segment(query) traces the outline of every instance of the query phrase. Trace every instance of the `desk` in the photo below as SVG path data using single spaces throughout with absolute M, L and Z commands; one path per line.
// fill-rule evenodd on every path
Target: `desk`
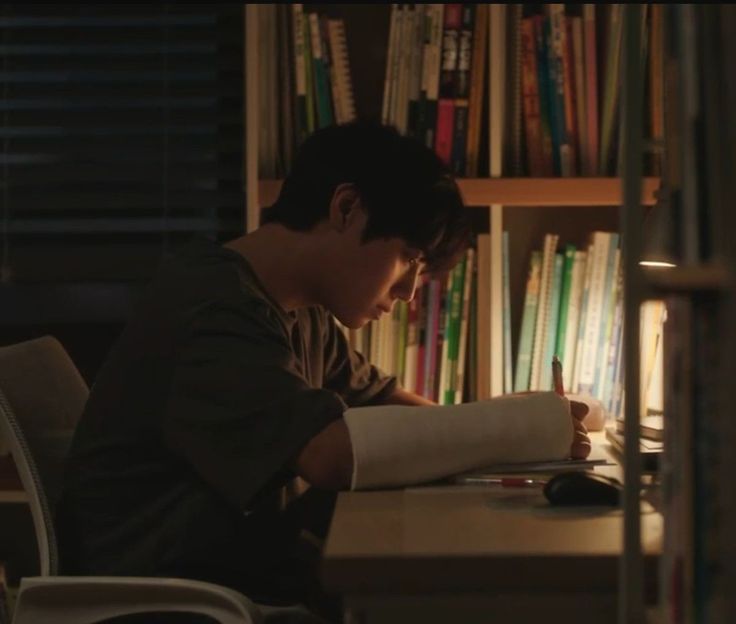
M 616 621 L 618 562 L 622 551 L 623 511 L 606 508 L 562 508 L 549 506 L 539 489 L 486 486 L 425 486 L 400 490 L 340 493 L 325 548 L 322 576 L 327 589 L 342 594 L 353 621 L 363 624 L 406 622 L 511 623 L 535 622 L 596 623 Z M 648 503 L 642 503 L 642 536 L 647 580 L 656 582 L 656 555 L 661 550 L 662 518 Z M 592 434 L 595 454 L 610 452 L 602 434 Z M 598 470 L 618 473 L 618 466 Z

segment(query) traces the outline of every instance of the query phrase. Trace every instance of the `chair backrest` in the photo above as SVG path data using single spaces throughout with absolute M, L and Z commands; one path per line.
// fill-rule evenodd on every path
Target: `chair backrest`
M 77 423 L 81 415 L 89 393 L 88 387 L 61 344 L 50 335 L 0 348 L 0 434 L 8 444 L 30 504 L 38 545 L 42 575 L 56 574 L 58 570 L 58 555 L 51 511 L 61 492 L 63 465 Z

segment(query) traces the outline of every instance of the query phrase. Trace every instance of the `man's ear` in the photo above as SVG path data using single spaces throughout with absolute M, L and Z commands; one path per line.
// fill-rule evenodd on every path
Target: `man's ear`
M 357 190 L 354 185 L 348 183 L 344 183 L 337 186 L 332 197 L 329 209 L 329 221 L 331 226 L 338 231 L 344 231 L 355 220 L 361 207 L 360 197 Z

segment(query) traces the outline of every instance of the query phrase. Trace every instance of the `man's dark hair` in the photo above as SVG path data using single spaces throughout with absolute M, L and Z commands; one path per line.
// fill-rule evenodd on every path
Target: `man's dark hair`
M 358 121 L 319 130 L 307 138 L 297 152 L 291 169 L 274 204 L 262 211 L 262 223 L 279 223 L 293 230 L 307 231 L 328 217 L 329 205 L 335 190 L 341 183 L 351 183 L 356 187 L 368 215 L 363 240 L 398 237 L 424 252 L 429 271 L 446 270 L 459 256 L 470 240 L 469 222 L 459 189 L 449 170 L 435 153 L 417 140 L 400 135 L 394 127 L 366 121 Z

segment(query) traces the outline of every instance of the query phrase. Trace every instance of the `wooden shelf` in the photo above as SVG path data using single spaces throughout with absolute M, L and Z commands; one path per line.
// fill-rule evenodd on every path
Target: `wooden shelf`
M 730 275 L 725 266 L 713 264 L 715 265 L 687 266 L 661 269 L 653 268 L 643 268 L 644 282 L 652 290 L 659 293 L 680 292 L 688 292 L 702 290 L 721 290 L 727 288 L 730 282 Z
M 571 206 L 583 207 L 620 205 L 622 201 L 621 179 L 614 177 L 578 178 L 492 178 L 458 179 L 458 183 L 467 205 L 478 206 L 497 204 L 505 206 L 531 206 L 538 207 Z M 259 185 L 259 205 L 264 206 L 270 205 L 275 201 L 281 186 L 282 180 L 260 180 Z M 659 186 L 659 177 L 643 178 L 642 197 L 642 205 L 653 205 L 655 201 L 655 192 Z

